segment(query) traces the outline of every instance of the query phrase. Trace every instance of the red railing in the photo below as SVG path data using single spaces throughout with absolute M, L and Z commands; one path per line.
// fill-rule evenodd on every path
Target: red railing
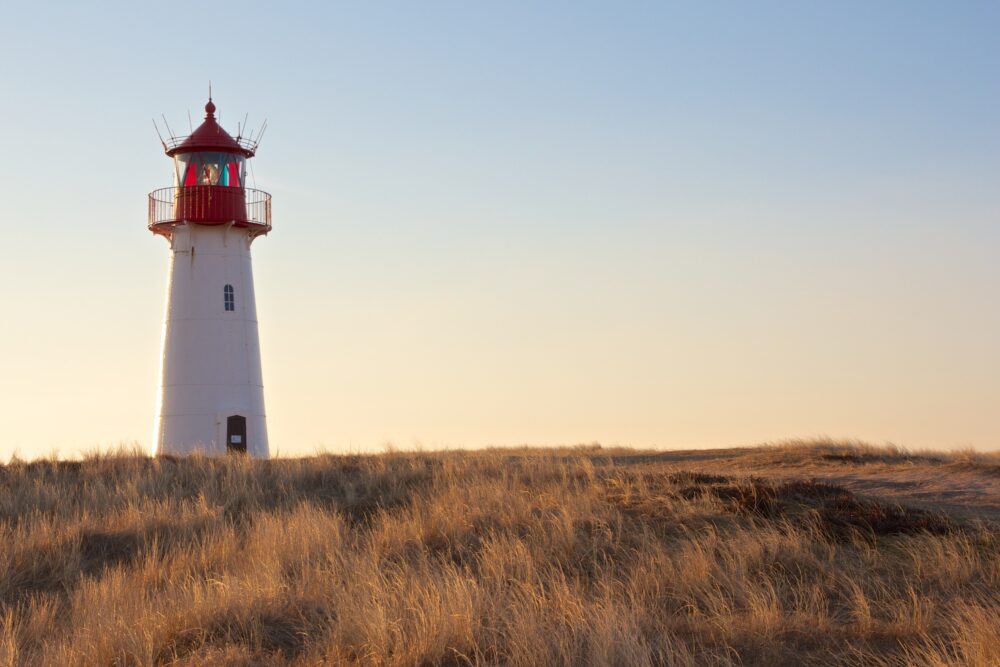
M 186 221 L 207 224 L 220 224 L 232 222 L 239 226 L 257 228 L 257 233 L 266 233 L 271 230 L 271 194 L 255 189 L 218 186 L 187 186 L 163 188 L 151 192 L 148 197 L 148 227 L 155 232 L 159 232 L 170 226 Z

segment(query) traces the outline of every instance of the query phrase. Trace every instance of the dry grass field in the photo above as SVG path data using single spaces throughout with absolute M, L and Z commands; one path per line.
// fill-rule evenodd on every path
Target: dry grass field
M 814 442 L 721 451 L 649 452 L 597 448 L 332 456 L 272 461 L 151 458 L 123 453 L 75 462 L 16 462 L 0 467 L 0 665 L 797 665 L 1000 665 L 1000 456 L 918 453 L 853 444 Z

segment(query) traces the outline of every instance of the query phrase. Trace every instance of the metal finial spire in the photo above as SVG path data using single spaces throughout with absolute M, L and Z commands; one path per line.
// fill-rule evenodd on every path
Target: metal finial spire
M 214 118 L 214 114 L 216 107 L 212 99 L 212 90 L 211 79 L 209 82 L 209 98 L 208 102 L 205 106 L 206 115 L 206 119 L 210 118 Z

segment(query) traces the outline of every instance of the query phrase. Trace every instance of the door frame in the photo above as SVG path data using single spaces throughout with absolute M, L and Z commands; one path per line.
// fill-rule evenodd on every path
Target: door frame
M 248 451 L 248 421 L 246 415 L 234 414 L 225 415 L 225 440 L 226 452 L 230 454 L 246 454 Z

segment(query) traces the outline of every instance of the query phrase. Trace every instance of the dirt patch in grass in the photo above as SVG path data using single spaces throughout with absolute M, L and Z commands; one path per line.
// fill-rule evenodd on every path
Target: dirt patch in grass
M 893 464 L 904 463 L 941 464 L 946 461 L 942 458 L 934 456 L 893 453 L 869 452 L 836 452 L 821 454 L 818 458 L 823 461 L 853 465 L 859 465 L 881 463 L 889 463 Z
M 668 475 L 667 479 L 673 484 L 703 485 L 710 484 L 720 484 L 729 482 L 731 478 L 726 476 L 689 471 L 681 471 Z
M 877 537 L 923 533 L 942 535 L 953 533 L 961 528 L 956 522 L 942 514 L 877 500 L 861 498 L 840 485 L 814 480 L 794 480 L 776 483 L 756 478 L 738 483 L 713 483 L 684 486 L 678 492 L 679 496 L 689 500 L 705 494 L 720 500 L 726 508 L 735 513 L 773 520 L 784 519 L 798 520 L 816 517 L 822 530 L 827 536 L 837 539 L 844 539 L 859 533 L 863 536 Z

